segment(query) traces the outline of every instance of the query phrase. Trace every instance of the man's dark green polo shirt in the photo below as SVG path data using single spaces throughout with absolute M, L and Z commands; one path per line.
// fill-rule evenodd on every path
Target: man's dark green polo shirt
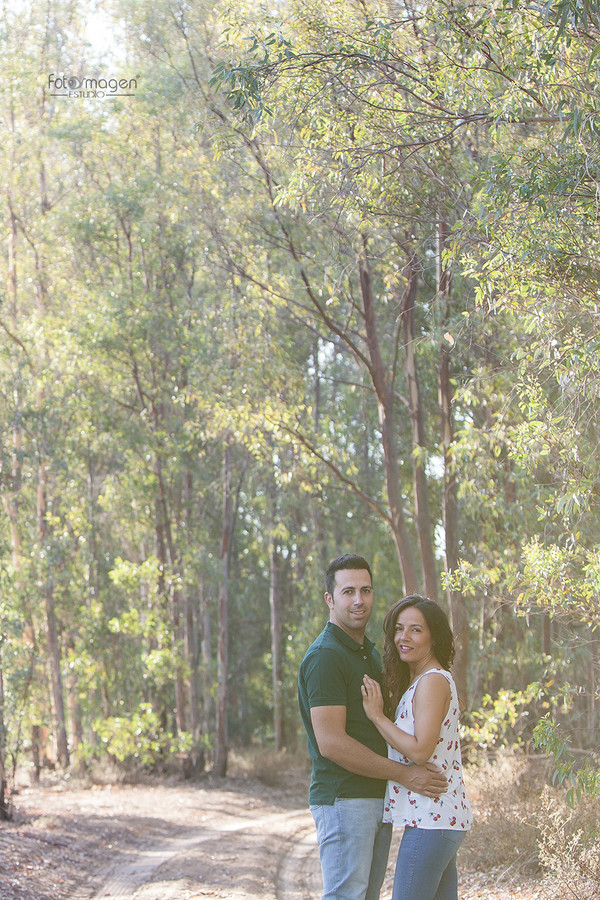
M 353 774 L 320 754 L 311 721 L 310 708 L 324 706 L 347 706 L 346 730 L 348 734 L 380 755 L 387 757 L 387 745 L 375 727 L 365 715 L 362 702 L 361 687 L 365 673 L 380 681 L 382 669 L 381 658 L 372 641 L 365 637 L 363 644 L 359 644 L 335 624 L 328 622 L 324 630 L 309 648 L 300 667 L 298 685 L 299 707 L 308 738 L 308 749 L 313 761 L 309 799 L 310 805 L 333 805 L 336 798 L 378 798 L 384 796 L 386 781 Z

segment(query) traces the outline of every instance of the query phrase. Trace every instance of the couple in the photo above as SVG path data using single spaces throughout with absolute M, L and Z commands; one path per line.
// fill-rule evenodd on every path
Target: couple
M 373 609 L 373 591 L 370 564 L 360 556 L 347 555 L 335 559 L 327 569 L 325 599 L 331 613 L 328 624 L 304 656 L 299 675 L 299 702 L 313 764 L 309 800 L 317 831 L 323 877 L 323 900 L 378 900 L 387 865 L 392 824 L 405 828 L 398 855 L 392 900 L 457 900 L 456 853 L 473 819 L 464 788 L 458 732 L 459 707 L 454 682 L 448 670 L 454 655 L 453 637 L 445 613 L 432 601 L 415 595 L 395 603 L 385 617 L 384 671 L 376 647 L 364 634 Z

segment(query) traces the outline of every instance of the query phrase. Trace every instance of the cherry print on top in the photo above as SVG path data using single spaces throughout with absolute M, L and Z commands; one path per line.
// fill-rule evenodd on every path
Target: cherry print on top
M 414 722 L 413 701 L 416 688 L 421 678 L 431 672 L 438 672 L 447 679 L 451 690 L 451 698 L 448 712 L 441 726 L 439 740 L 429 761 L 441 768 L 448 780 L 448 791 L 438 798 L 428 798 L 414 792 L 395 782 L 388 782 L 385 800 L 383 821 L 402 827 L 406 825 L 426 829 L 452 829 L 466 831 L 472 827 L 472 814 L 462 777 L 462 763 L 459 736 L 459 706 L 457 692 L 453 677 L 448 671 L 435 667 L 423 672 L 406 691 L 399 702 L 396 712 L 395 724 L 408 734 L 414 735 Z M 388 758 L 410 765 L 412 761 L 403 754 L 388 745 Z

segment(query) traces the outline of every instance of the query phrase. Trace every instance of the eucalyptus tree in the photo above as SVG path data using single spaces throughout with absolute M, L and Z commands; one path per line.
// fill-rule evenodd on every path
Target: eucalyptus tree
M 326 439 L 295 424 L 294 435 L 327 463 L 342 481 L 382 516 L 394 538 L 406 591 L 424 590 L 434 597 L 438 594 L 439 569 L 433 533 L 441 526 L 440 507 L 434 508 L 429 495 L 436 489 L 431 460 L 440 455 L 442 440 L 426 432 L 432 414 L 438 419 L 437 380 L 446 423 L 444 459 L 447 484 L 445 512 L 448 547 L 457 547 L 455 480 L 451 475 L 450 433 L 451 385 L 443 335 L 448 332 L 450 280 L 443 272 L 446 249 L 442 235 L 469 203 L 469 154 L 463 143 L 454 147 L 447 130 L 454 110 L 441 94 L 435 60 L 439 55 L 429 22 L 414 8 L 397 18 L 385 17 L 363 5 L 292 3 L 278 31 L 274 21 L 258 26 L 245 21 L 243 33 L 253 35 L 252 63 L 221 62 L 214 80 L 225 88 L 228 98 L 255 131 L 249 142 L 265 174 L 266 201 L 273 209 L 273 235 L 291 259 L 305 294 L 293 314 L 335 350 L 344 347 L 355 367 L 354 380 L 362 380 L 378 411 L 386 498 L 373 497 L 329 447 Z M 464 600 L 456 591 L 451 594 L 451 607 L 460 645 L 462 693 L 466 687 L 467 627 Z M 442 355 L 439 374 L 427 349 L 430 344 Z M 245 277 L 260 280 L 247 264 Z M 325 257 L 315 249 L 324 245 L 331 251 Z M 426 316 L 429 308 L 435 310 L 437 321 Z M 406 60 L 420 58 L 420 69 Z M 264 113 L 273 110 L 273 121 Z
M 584 148 L 563 185 L 561 128 L 580 142 L 593 143 L 596 87 L 593 74 L 595 27 L 592 5 L 586 12 L 562 3 L 558 30 L 536 10 L 497 3 L 491 16 L 488 7 L 458 8 L 441 3 L 382 9 L 373 5 L 301 2 L 278 8 L 276 16 L 258 26 L 248 18 L 240 23 L 244 37 L 250 37 L 250 54 L 236 60 L 235 32 L 229 32 L 232 55 L 218 66 L 215 81 L 224 87 L 232 105 L 266 142 L 273 127 L 286 162 L 294 160 L 294 176 L 277 185 L 274 204 L 291 204 L 313 223 L 335 209 L 335 232 L 354 220 L 357 235 L 397 229 L 391 222 L 405 223 L 396 239 L 406 261 L 401 277 L 410 296 L 411 271 L 425 272 L 428 251 L 434 257 L 433 236 L 438 233 L 438 274 L 434 310 L 439 329 L 432 329 L 440 351 L 439 384 L 444 427 L 440 447 L 445 459 L 446 578 L 462 641 L 466 641 L 465 603 L 460 591 L 470 585 L 459 577 L 460 557 L 474 560 L 475 546 L 459 540 L 455 509 L 461 493 L 464 506 L 471 474 L 458 466 L 469 458 L 459 453 L 471 414 L 471 370 L 479 365 L 476 342 L 473 354 L 462 338 L 482 328 L 475 341 L 485 343 L 486 320 L 481 321 L 467 296 L 457 297 L 460 270 L 486 286 L 486 303 L 491 313 L 498 308 L 500 278 L 511 279 L 516 317 L 502 319 L 512 331 L 507 353 L 517 353 L 528 317 L 521 300 L 533 254 L 542 272 L 553 251 L 549 230 L 556 228 L 556 218 L 545 216 L 549 188 L 558 198 L 551 209 L 563 218 L 581 189 L 594 188 L 594 152 Z M 505 437 L 531 434 L 523 424 L 527 411 L 525 404 L 508 417 L 504 406 L 498 477 L 505 473 L 507 506 L 514 524 L 519 501 L 531 509 L 544 490 L 540 485 L 528 490 L 518 450 L 507 463 L 505 455 L 516 444 Z M 522 571 L 521 545 L 537 527 L 527 516 L 513 544 L 512 564 Z M 450 347 L 454 361 L 454 377 L 463 381 L 466 390 L 454 395 L 448 391 Z M 518 214 L 533 194 L 541 197 L 539 218 Z M 518 377 L 514 362 L 506 368 L 508 392 Z M 473 189 L 487 182 L 489 199 L 473 197 Z M 293 253 L 302 278 L 308 265 L 296 249 Z M 464 692 L 467 659 L 463 647 L 460 681 Z M 545 288 L 536 283 L 531 299 L 538 305 Z M 539 351 L 545 373 L 553 350 Z M 453 409 L 461 440 L 456 439 L 449 413 Z M 460 255 L 476 246 L 473 265 Z M 503 583 L 505 600 L 511 596 L 508 577 Z M 510 247 L 502 247 L 503 235 L 512 235 Z M 452 289 L 447 266 L 454 259 Z M 505 215 L 497 204 L 506 195 Z M 500 563 L 492 541 L 490 556 Z M 452 258 L 449 230 L 455 233 Z M 519 256 L 531 241 L 532 253 Z M 571 241 L 568 220 L 564 240 Z M 518 496 L 511 490 L 518 483 L 522 491 Z M 540 396 L 536 387 L 529 403 Z
M 117 603 L 110 620 L 117 647 L 138 633 L 147 639 L 137 662 L 155 688 L 150 697 L 167 725 L 174 699 L 179 733 L 193 732 L 196 745 L 209 742 L 211 736 L 198 734 L 198 619 L 208 626 L 207 606 L 218 607 L 216 769 L 224 774 L 227 758 L 231 578 L 235 571 L 235 525 L 242 477 L 264 431 L 264 404 L 280 404 L 285 368 L 269 342 L 270 316 L 257 296 L 248 295 L 222 256 L 220 219 L 231 200 L 235 171 L 214 169 L 212 144 L 188 117 L 189 77 L 202 85 L 198 67 L 191 63 L 185 40 L 205 40 L 199 23 L 191 36 L 183 19 L 156 18 L 154 11 L 142 6 L 124 11 L 133 36 L 127 50 L 149 87 L 130 105 L 95 111 L 95 140 L 81 144 L 77 169 L 82 194 L 73 209 L 71 240 L 80 249 L 75 277 L 87 315 L 71 320 L 73 340 L 83 348 L 77 371 L 91 407 L 114 417 L 106 426 L 110 446 L 121 447 L 121 459 L 110 456 L 96 473 L 96 505 L 116 528 L 112 535 L 98 532 L 103 554 L 111 559 Z M 143 593 L 137 616 L 124 607 L 134 585 Z M 105 672 L 101 682 L 114 685 L 107 711 L 114 716 L 119 693 L 118 676 L 107 681 Z M 203 639 L 203 672 L 210 663 L 208 643 Z M 132 523 L 131 508 L 137 509 L 137 521 Z M 152 605 L 144 612 L 143 595 Z M 106 583 L 101 594 L 108 601 Z
M 598 625 L 597 582 L 597 436 L 598 432 L 597 339 L 598 246 L 596 200 L 598 181 L 597 101 L 598 83 L 596 60 L 600 26 L 593 5 L 577 8 L 568 4 L 552 4 L 544 21 L 534 11 L 520 10 L 523 39 L 508 53 L 508 29 L 514 34 L 514 19 L 501 6 L 496 28 L 500 40 L 496 66 L 502 61 L 507 85 L 505 96 L 518 111 L 515 122 L 503 125 L 488 161 L 488 175 L 481 185 L 477 243 L 473 243 L 472 264 L 476 268 L 482 302 L 493 314 L 505 316 L 522 340 L 514 353 L 515 380 L 512 396 L 522 411 L 523 421 L 504 429 L 509 456 L 527 473 L 537 497 L 539 524 L 523 537 L 523 559 L 515 585 L 522 614 L 542 618 L 546 650 L 552 638 L 579 647 L 569 671 L 558 677 L 585 686 L 585 709 L 570 713 L 573 726 L 580 718 L 577 740 L 587 744 L 596 725 L 597 643 L 593 634 Z M 528 83 L 514 77 L 517 71 L 527 71 Z
M 99 736 L 116 755 L 131 753 L 138 727 L 162 753 L 185 747 L 197 771 L 212 745 L 217 772 L 226 772 L 229 731 L 246 741 L 272 732 L 278 748 L 290 737 L 293 666 L 322 613 L 319 578 L 330 556 L 358 547 L 372 558 L 383 593 L 422 587 L 435 596 L 442 568 L 461 647 L 461 688 L 466 690 L 467 613 L 481 645 L 470 683 L 475 694 L 500 688 L 508 660 L 522 681 L 557 674 L 532 631 L 520 636 L 515 612 L 553 611 L 555 640 L 564 640 L 568 623 L 596 626 L 597 339 L 594 195 L 597 151 L 593 120 L 593 24 L 553 28 L 532 10 L 495 7 L 494 18 L 440 3 L 398 9 L 339 2 L 281 4 L 256 27 L 253 4 L 240 5 L 220 46 L 225 12 L 214 6 L 140 2 L 120 6 L 121 66 L 138 75 L 135 96 L 104 103 L 49 99 L 44 65 L 58 71 L 58 58 L 44 57 L 34 28 L 22 36 L 42 103 L 30 107 L 5 85 L 1 94 L 6 133 L 3 174 L 6 291 L 0 348 L 2 507 L 10 548 L 1 547 L 11 615 L 3 646 L 12 715 L 17 669 L 37 711 L 49 708 L 40 660 L 51 631 L 55 677 L 68 674 L 67 691 L 55 683 L 53 704 L 66 692 L 71 744 Z M 55 33 L 64 60 L 75 63 L 80 45 L 74 26 Z M 252 65 L 230 62 L 250 33 Z M 47 29 L 68 12 L 56 5 L 39 22 Z M 215 70 L 229 96 L 208 85 Z M 547 618 L 541 646 L 551 647 Z
M 227 647 L 234 638 L 229 627 L 229 577 L 236 565 L 232 540 L 239 480 L 247 458 L 274 470 L 285 449 L 276 447 L 282 440 L 278 425 L 282 414 L 292 416 L 305 402 L 295 383 L 302 382 L 311 342 L 297 337 L 294 319 L 282 304 L 263 290 L 260 282 L 247 279 L 243 271 L 249 247 L 256 253 L 255 261 L 263 279 L 279 268 L 282 258 L 276 247 L 262 246 L 256 234 L 268 225 L 272 210 L 260 210 L 252 191 L 263 172 L 255 155 L 227 151 L 211 162 L 215 130 L 223 141 L 225 111 L 219 109 L 207 86 L 211 71 L 202 60 L 212 51 L 206 44 L 206 31 L 210 31 L 210 19 L 183 6 L 171 20 L 141 5 L 135 10 L 125 10 L 133 37 L 141 34 L 142 40 L 134 45 L 141 61 L 149 52 L 162 62 L 181 92 L 193 93 L 197 105 L 196 120 L 187 119 L 187 131 L 195 140 L 181 137 L 180 157 L 185 154 L 195 178 L 189 186 L 200 231 L 198 241 L 204 252 L 203 267 L 213 284 L 214 308 L 204 310 L 206 330 L 215 358 L 210 362 L 210 351 L 198 358 L 196 377 L 190 379 L 187 394 L 200 421 L 191 424 L 212 447 L 221 444 L 224 462 L 222 547 L 223 567 L 219 591 L 219 664 L 217 769 L 224 771 L 226 764 L 226 734 L 228 670 Z M 276 649 L 281 643 L 282 623 L 276 613 L 279 606 L 277 585 L 272 584 L 273 632 L 272 646 L 275 671 L 279 669 Z M 279 675 L 274 674 L 273 690 L 277 709 Z M 236 459 L 241 466 L 237 477 L 231 467 Z M 272 535 L 274 526 L 262 525 Z M 262 550 L 268 559 L 267 541 Z M 288 363 L 294 356 L 294 369 Z
M 62 239 L 64 220 L 61 216 L 69 181 L 69 157 L 54 142 L 54 129 L 61 116 L 48 92 L 48 76 L 62 64 L 77 66 L 82 62 L 82 43 L 73 24 L 73 4 L 56 2 L 41 9 L 15 10 L 9 5 L 3 9 L 2 43 L 7 80 L 2 89 L 1 112 L 4 124 L 2 196 L 8 252 L 4 260 L 7 305 L 3 311 L 3 392 L 7 400 L 3 425 L 2 500 L 12 544 L 10 591 L 15 607 L 21 607 L 27 630 L 33 667 L 39 638 L 47 653 L 55 736 L 60 764 L 69 764 L 62 676 L 62 647 L 53 568 L 61 554 L 54 529 L 56 475 L 65 425 L 56 414 L 54 385 L 50 375 L 50 356 L 63 310 L 61 288 Z M 70 30 L 73 39 L 68 47 L 67 36 Z
M 177 103 L 173 104 L 173 86 L 165 75 L 162 96 L 141 98 L 134 113 L 141 118 L 125 123 L 129 110 L 108 116 L 103 137 L 85 150 L 84 156 L 86 201 L 94 217 L 81 216 L 74 233 L 86 256 L 85 269 L 94 313 L 82 333 L 87 339 L 95 333 L 88 348 L 95 370 L 105 380 L 102 386 L 120 412 L 111 428 L 127 445 L 126 468 L 106 481 L 107 490 L 127 472 L 122 487 L 132 478 L 143 515 L 137 537 L 127 523 L 130 561 L 142 565 L 150 553 L 157 559 L 156 614 L 161 624 L 150 640 L 148 662 L 154 665 L 162 711 L 166 715 L 171 702 L 171 669 L 178 733 L 197 731 L 197 698 L 187 670 L 186 648 L 194 659 L 190 586 L 184 567 L 194 541 L 199 539 L 197 505 L 202 493 L 202 460 L 207 450 L 206 413 L 194 399 L 198 382 L 214 368 L 219 348 L 212 329 L 207 328 L 213 284 L 202 263 L 204 245 L 197 216 L 184 214 L 185 200 L 195 177 L 194 170 L 181 164 L 186 142 L 177 134 Z M 162 123 L 150 115 L 148 139 L 140 146 L 139 125 L 148 106 L 172 113 Z

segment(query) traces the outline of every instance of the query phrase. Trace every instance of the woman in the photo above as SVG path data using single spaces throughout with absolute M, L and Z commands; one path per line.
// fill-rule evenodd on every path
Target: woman
M 362 690 L 365 713 L 388 742 L 388 756 L 406 764 L 431 762 L 439 766 L 448 779 L 448 792 L 434 799 L 417 794 L 396 783 L 388 782 L 384 819 L 405 828 L 398 854 L 392 900 L 457 900 L 456 854 L 472 822 L 472 814 L 463 783 L 461 755 L 458 730 L 459 705 L 455 683 L 448 670 L 454 658 L 454 641 L 446 614 L 436 603 L 417 594 L 395 602 L 385 618 L 383 691 L 375 680 L 365 675 Z

